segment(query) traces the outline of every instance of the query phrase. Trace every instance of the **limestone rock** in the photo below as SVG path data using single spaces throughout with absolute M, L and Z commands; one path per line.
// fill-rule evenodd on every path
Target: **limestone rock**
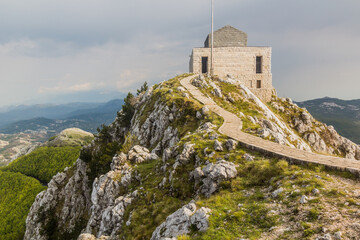
M 196 229 L 201 232 L 205 232 L 209 227 L 209 223 L 208 218 L 209 218 L 209 214 L 211 211 L 211 209 L 203 207 L 202 207 L 196 211 L 190 218 L 190 221 L 193 226 L 196 226 Z
M 330 234 L 328 233 L 324 235 L 316 238 L 315 240 L 332 240 L 332 238 Z
M 81 234 L 78 238 L 77 240 L 107 240 L 110 238 L 107 236 L 101 236 L 98 238 L 97 238 L 93 235 L 92 234 L 84 233 L 85 234 Z
M 128 154 L 128 157 L 131 162 L 135 164 L 141 163 L 150 158 L 151 156 L 151 155 L 148 149 L 144 147 L 142 147 L 138 145 L 137 145 L 130 149 L 130 150 Z
M 197 230 L 202 232 L 206 231 L 209 227 L 209 222 L 208 220 L 211 210 L 203 207 L 199 209 L 197 209 L 195 202 L 191 201 L 190 203 L 177 210 L 177 211 L 167 217 L 165 222 L 156 228 L 152 235 L 151 240 L 157 240 L 174 239 L 178 236 L 187 234 L 191 232 L 191 225 L 196 226 Z
M 243 157 L 246 161 L 252 161 L 256 158 L 255 157 L 247 153 L 245 153 Z
M 308 199 L 308 197 L 304 195 L 303 195 L 300 200 L 300 203 L 303 204 L 307 203 Z
M 334 239 L 337 240 L 341 240 L 342 239 L 342 235 L 341 231 L 338 231 L 334 233 Z
M 235 150 L 238 144 L 238 142 L 232 139 L 228 139 L 225 144 L 226 147 L 229 151 L 234 150 Z
M 209 112 L 210 111 L 208 107 L 204 106 L 205 107 L 202 107 L 201 111 L 202 115 L 207 115 Z
M 26 219 L 26 231 L 24 237 L 25 240 L 44 240 L 49 239 L 44 230 L 45 225 L 49 219 L 53 219 L 55 217 L 57 219 L 58 229 L 66 229 L 66 231 L 70 233 L 75 230 L 75 226 L 81 219 L 84 214 L 86 214 L 90 207 L 91 202 L 90 197 L 90 190 L 88 186 L 87 166 L 82 160 L 78 159 L 72 176 L 69 175 L 69 171 L 57 174 L 49 183 L 47 190 L 44 191 L 38 194 L 34 202 Z M 58 205 L 59 202 L 63 202 L 60 208 Z
M 272 192 L 271 195 L 273 198 L 277 198 L 279 194 L 283 192 L 284 190 L 281 186 L 280 188 Z
M 216 140 L 215 139 L 214 146 L 215 151 L 223 151 L 222 143 L 220 141 Z
M 203 184 L 200 189 L 200 193 L 204 194 L 206 197 L 210 197 L 217 189 L 219 184 L 220 183 L 225 180 L 235 178 L 237 174 L 236 166 L 232 163 L 224 160 L 219 160 L 216 164 L 210 163 L 204 167 L 202 169 L 198 168 L 191 172 L 190 175 L 195 181 L 195 183 L 203 182 Z
M 182 164 L 187 163 L 189 161 L 190 161 L 191 156 L 195 153 L 195 149 L 194 148 L 195 144 L 187 143 L 185 143 L 184 146 L 184 148 L 181 154 L 177 156 L 177 161 Z

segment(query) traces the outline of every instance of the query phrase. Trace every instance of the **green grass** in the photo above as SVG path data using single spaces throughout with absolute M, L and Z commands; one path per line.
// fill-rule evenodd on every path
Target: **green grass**
M 160 189 L 157 187 L 165 175 L 157 170 L 162 163 L 160 159 L 142 163 L 137 166 L 135 171 L 141 176 L 141 180 L 132 184 L 130 187 L 130 192 L 136 189 L 139 191 L 139 195 L 126 210 L 124 219 L 128 219 L 131 213 L 131 225 L 127 226 L 123 223 L 123 229 L 120 234 L 119 238 L 123 239 L 150 239 L 151 235 L 155 228 L 165 221 L 166 217 L 191 200 L 189 194 L 191 192 L 189 188 L 183 189 L 183 187 L 192 186 L 186 182 L 182 182 L 182 180 L 189 179 L 187 169 L 180 170 L 175 174 L 174 179 L 178 179 L 173 186 L 173 191 L 171 194 L 169 182 L 164 188 Z M 177 182 L 182 183 L 180 187 L 176 185 Z M 183 176 L 182 174 L 187 174 L 187 176 Z
M 40 182 L 33 178 L 25 176 L 20 173 L 6 172 L 0 171 L 0 240 L 13 240 L 22 239 L 25 232 L 25 220 L 31 206 L 37 194 L 46 188 L 40 184 Z
M 79 156 L 81 146 L 74 147 L 68 146 L 63 147 L 41 147 L 36 149 L 29 154 L 21 157 L 11 163 L 6 167 L 1 170 L 5 171 L 18 172 L 28 176 L 33 177 L 44 183 L 48 183 L 54 175 L 58 173 L 63 171 L 65 167 L 69 167 L 72 166 Z

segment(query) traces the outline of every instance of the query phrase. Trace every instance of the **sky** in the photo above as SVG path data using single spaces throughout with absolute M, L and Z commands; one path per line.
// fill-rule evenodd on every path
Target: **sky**
M 50 102 L 97 101 L 113 98 L 129 91 L 133 91 L 140 87 L 144 81 L 154 84 L 188 71 L 189 56 L 193 47 L 201 47 L 210 29 L 210 0 L 134 0 L 128 1 L 118 0 L 0 0 L 0 106 L 19 104 L 28 104 Z M 360 13 L 360 1 L 349 0 L 215 0 L 215 30 L 229 24 L 248 33 L 248 46 L 272 46 L 272 64 L 273 84 L 279 96 L 292 98 L 299 101 L 328 96 L 346 99 L 360 99 Z

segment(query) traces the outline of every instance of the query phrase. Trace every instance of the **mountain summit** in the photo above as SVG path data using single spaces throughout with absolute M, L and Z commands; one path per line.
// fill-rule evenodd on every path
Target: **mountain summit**
M 360 147 L 337 133 L 334 128 L 317 121 L 304 109 L 300 108 L 289 99 L 279 98 L 273 94 L 270 102 L 265 104 L 245 86 L 234 81 L 230 78 L 208 78 L 201 75 L 186 74 L 142 90 L 136 97 L 129 93 L 122 109 L 113 123 L 108 126 L 103 126 L 91 144 L 83 148 L 75 165 L 54 176 L 47 189 L 38 195 L 27 217 L 25 239 L 77 239 L 81 240 L 108 239 L 308 239 L 342 239 L 355 239 L 359 237 L 358 214 L 358 182 L 353 178 L 359 171 Z M 290 163 L 303 163 L 296 166 Z

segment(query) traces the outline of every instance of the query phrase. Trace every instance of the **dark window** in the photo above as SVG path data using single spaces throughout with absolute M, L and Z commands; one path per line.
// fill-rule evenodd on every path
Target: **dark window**
M 256 73 L 262 73 L 262 56 L 257 56 L 256 59 Z
M 257 80 L 257 88 L 261 88 L 261 80 Z
M 208 71 L 208 57 L 202 57 L 202 73 L 207 73 Z

